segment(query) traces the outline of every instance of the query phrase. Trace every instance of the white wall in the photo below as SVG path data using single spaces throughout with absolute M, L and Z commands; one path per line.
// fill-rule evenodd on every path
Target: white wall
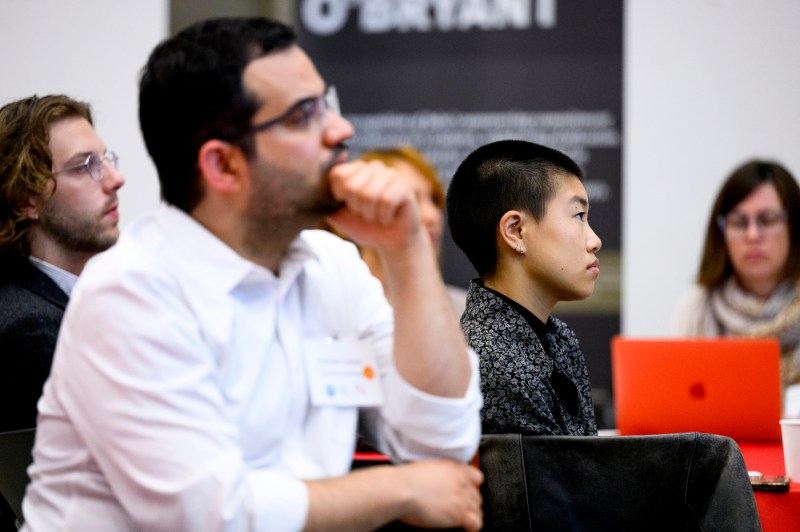
M 756 156 L 776 158 L 800 176 L 800 0 L 625 0 L 625 117 L 623 235 L 623 333 L 635 335 L 667 335 L 673 308 L 694 277 L 702 243 L 702 230 L 713 198 L 725 175 L 745 159 Z M 169 0 L 41 0 L 3 1 L 0 13 L 0 104 L 28 95 L 63 92 L 93 104 L 97 130 L 106 143 L 120 154 L 122 167 L 128 181 L 121 193 L 122 224 L 158 205 L 158 178 L 142 143 L 137 116 L 137 75 L 153 46 L 168 34 Z
M 109 147 L 117 152 L 127 183 L 120 192 L 121 225 L 158 205 L 158 185 L 155 170 L 145 149 L 138 125 L 138 74 L 153 47 L 168 34 L 168 0 L 125 1 L 121 0 L 3 0 L 0 11 L 0 105 L 34 94 L 63 93 L 91 104 L 97 132 Z
M 800 2 L 793 0 L 626 0 L 623 213 L 623 332 L 632 335 L 669 335 L 672 312 L 682 293 L 690 287 L 698 268 L 704 228 L 711 205 L 721 183 L 731 170 L 749 157 L 765 157 L 779 160 L 800 179 L 800 31 Z

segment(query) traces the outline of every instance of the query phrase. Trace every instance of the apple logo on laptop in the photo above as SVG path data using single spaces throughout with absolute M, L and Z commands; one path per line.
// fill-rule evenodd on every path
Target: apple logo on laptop
M 704 399 L 706 395 L 706 391 L 704 383 L 702 381 L 698 381 L 691 384 L 689 388 L 689 393 L 691 398 L 700 400 Z

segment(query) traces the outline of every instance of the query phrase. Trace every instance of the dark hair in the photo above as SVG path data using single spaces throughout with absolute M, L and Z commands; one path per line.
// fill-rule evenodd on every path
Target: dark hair
M 453 177 L 448 188 L 446 201 L 449 227 L 455 243 L 462 249 L 481 277 L 486 278 L 494 273 L 497 261 L 497 246 L 496 227 L 505 213 L 514 209 L 527 211 L 538 221 L 544 216 L 547 202 L 555 195 L 556 178 L 567 175 L 582 179 L 583 171 L 572 159 L 557 150 L 526 141 L 516 140 L 502 140 L 485 145 L 475 150 L 460 164 Z
M 772 161 L 752 160 L 735 169 L 722 186 L 713 205 L 707 227 L 701 262 L 697 279 L 698 283 L 708 288 L 714 288 L 720 285 L 734 273 L 733 267 L 722 231 L 717 222 L 719 216 L 725 216 L 758 187 L 763 184 L 770 183 L 774 186 L 788 215 L 787 223 L 790 237 L 790 249 L 784 271 L 784 278 L 800 279 L 800 187 L 792 175 L 781 165 Z
M 187 212 L 191 211 L 202 197 L 197 158 L 200 147 L 211 138 L 237 143 L 249 158 L 253 155 L 252 138 L 248 135 L 252 118 L 261 103 L 251 94 L 245 93 L 241 74 L 252 60 L 292 45 L 296 40 L 293 30 L 284 24 L 266 18 L 217 18 L 196 23 L 162 42 L 153 50 L 141 74 L 139 101 L 139 119 L 145 143 L 158 172 L 162 198 L 167 202 Z
M 34 96 L 9 103 L 0 108 L 0 251 L 4 254 L 27 256 L 31 252 L 28 234 L 34 222 L 25 215 L 24 210 L 31 198 L 38 197 L 55 190 L 55 180 L 52 167 L 52 155 L 49 147 L 51 126 L 57 122 L 71 118 L 81 118 L 93 123 L 89 105 L 64 95 L 47 95 L 42 97 Z

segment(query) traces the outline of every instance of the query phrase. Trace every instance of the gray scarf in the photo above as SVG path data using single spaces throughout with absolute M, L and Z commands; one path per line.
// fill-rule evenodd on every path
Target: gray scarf
M 713 333 L 730 336 L 755 337 L 775 336 L 780 341 L 782 355 L 782 378 L 784 386 L 800 383 L 800 282 L 786 281 L 779 286 L 768 299 L 764 300 L 749 293 L 740 288 L 734 277 L 731 277 L 718 288 L 710 292 L 707 301 L 708 315 L 712 318 L 703 325 L 703 329 L 716 328 Z

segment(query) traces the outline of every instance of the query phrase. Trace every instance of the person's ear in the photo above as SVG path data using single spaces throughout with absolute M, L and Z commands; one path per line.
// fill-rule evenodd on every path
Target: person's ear
M 507 212 L 502 216 L 498 226 L 500 234 L 500 244 L 517 253 L 523 256 L 527 251 L 524 244 L 523 239 L 524 226 L 526 217 L 522 212 L 512 210 Z
M 33 196 L 28 198 L 21 210 L 25 217 L 25 218 L 36 222 L 39 218 L 40 206 L 40 198 Z
M 236 192 L 241 189 L 244 183 L 243 178 L 248 168 L 246 158 L 241 149 L 233 144 L 217 139 L 210 139 L 201 146 L 198 155 L 198 164 L 203 181 L 208 188 L 224 193 Z

